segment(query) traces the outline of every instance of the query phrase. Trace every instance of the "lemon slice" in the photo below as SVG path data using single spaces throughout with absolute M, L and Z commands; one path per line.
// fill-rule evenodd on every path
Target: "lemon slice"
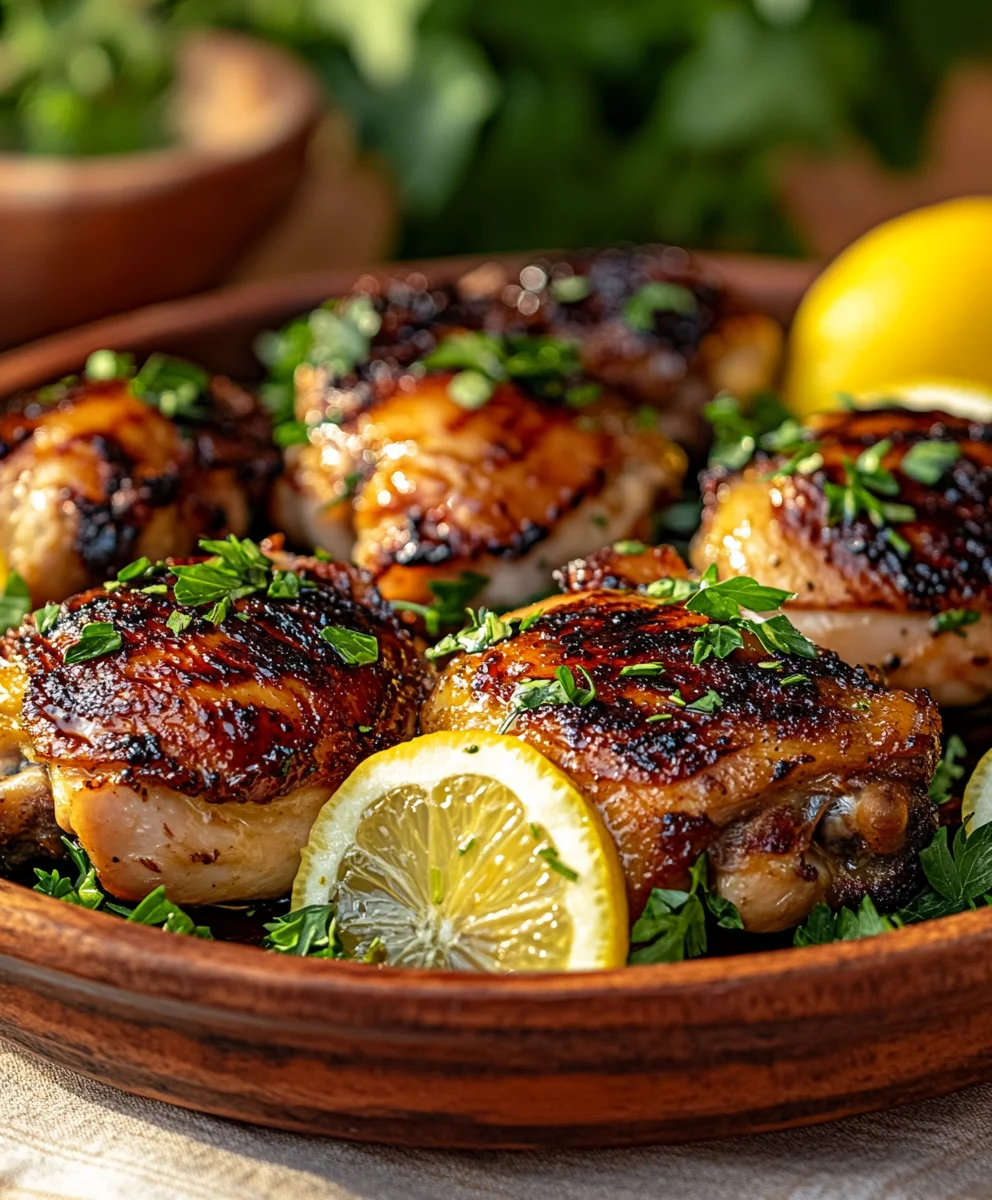
M 875 389 L 854 398 L 859 407 L 875 407 L 895 403 L 908 408 L 919 410 L 937 409 L 969 419 L 985 421 L 992 419 L 992 388 L 971 381 L 945 378 L 931 378 L 902 382 Z
M 534 749 L 514 737 L 476 731 L 428 734 L 374 755 L 359 766 L 319 812 L 293 888 L 293 908 L 335 902 L 338 933 L 347 953 L 362 956 L 377 938 L 384 945 L 386 961 L 393 965 L 477 971 L 585 970 L 622 966 L 628 950 L 628 919 L 623 876 L 616 849 L 597 811 L 583 797 L 565 775 Z
M 975 829 L 992 822 L 992 749 L 980 759 L 964 790 L 961 813 L 966 832 L 970 834 Z

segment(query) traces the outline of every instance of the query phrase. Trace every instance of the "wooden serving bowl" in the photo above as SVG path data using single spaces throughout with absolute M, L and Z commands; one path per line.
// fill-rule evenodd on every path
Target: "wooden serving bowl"
M 858 942 L 589 974 L 503 977 L 409 971 L 275 956 L 252 948 L 177 937 L 69 906 L 8 883 L 0 883 L 0 1035 L 65 1066 L 132 1092 L 247 1121 L 338 1136 L 411 1145 L 473 1148 L 612 1145 L 701 1139 L 810 1123 L 934 1096 L 992 1076 L 992 912 L 983 909 Z M 353 272 L 233 290 L 158 307 L 55 337 L 0 359 L 0 394 L 47 381 L 80 366 L 88 352 L 105 346 L 142 353 L 155 349 L 195 355 L 213 368 L 246 369 L 251 335 L 351 284 Z M 787 317 L 811 274 L 808 266 L 725 261 L 726 275 L 763 306 Z
M 307 68 L 283 50 L 240 34 L 213 31 L 189 34 L 180 49 L 170 109 L 175 142 L 167 147 L 143 152 L 75 159 L 0 153 L 0 347 L 8 347 L 81 322 L 212 287 L 222 280 L 291 198 L 303 174 L 308 141 L 322 106 L 319 86 Z

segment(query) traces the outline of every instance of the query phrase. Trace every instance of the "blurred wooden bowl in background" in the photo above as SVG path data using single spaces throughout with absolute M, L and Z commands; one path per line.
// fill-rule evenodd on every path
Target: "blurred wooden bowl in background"
M 202 290 L 223 280 L 290 201 L 305 170 L 307 145 L 323 106 L 319 85 L 304 65 L 276 47 L 233 33 L 207 32 L 190 35 L 180 50 L 173 106 L 176 143 L 162 149 L 126 155 L 72 159 L 0 153 L 0 347 L 7 348 L 54 331 L 120 311 Z

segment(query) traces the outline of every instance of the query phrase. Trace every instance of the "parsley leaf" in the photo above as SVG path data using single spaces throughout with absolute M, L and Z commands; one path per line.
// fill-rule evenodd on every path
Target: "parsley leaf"
M 662 663 L 658 661 L 651 661 L 639 663 L 629 664 L 621 668 L 620 673 L 621 677 L 656 677 L 664 674 L 665 669 Z
M 60 613 L 60 605 L 50 602 L 36 610 L 33 614 L 38 632 L 43 636 L 49 634 L 56 624 Z
M 521 619 L 514 618 L 506 619 L 485 608 L 481 608 L 476 615 L 471 609 L 467 610 L 470 620 L 470 625 L 454 634 L 448 634 L 425 652 L 428 659 L 433 660 L 456 652 L 479 653 L 500 642 L 512 638 L 518 631 L 523 632 L 532 626 L 543 614 L 539 610 Z
M 722 699 L 718 692 L 710 688 L 704 694 L 695 700 L 685 705 L 687 711 L 693 711 L 705 713 L 713 713 L 717 708 L 722 707 Z
M 644 594 L 665 603 L 681 603 L 694 594 L 698 589 L 698 584 L 688 579 L 665 578 L 650 582 L 644 589 Z
M 285 954 L 304 957 L 341 958 L 345 956 L 336 929 L 334 906 L 329 904 L 305 906 L 280 917 L 264 926 L 267 933 L 261 944 L 263 948 Z
M 776 609 L 784 602 L 793 598 L 794 594 L 782 589 L 767 587 L 748 577 L 733 577 L 720 582 L 709 582 L 709 571 L 698 584 L 698 588 L 686 602 L 686 609 L 709 617 L 710 621 L 728 627 L 740 638 L 740 630 L 751 633 L 767 652 L 781 654 L 791 654 L 814 659 L 817 653 L 815 645 L 795 628 L 783 612 L 762 619 L 743 616 L 742 608 L 762 614 Z M 693 662 L 702 662 L 711 652 L 722 658 L 740 646 L 730 637 L 709 632 L 713 626 L 708 626 L 698 635 Z
M 672 312 L 686 315 L 695 313 L 698 309 L 698 302 L 694 293 L 687 287 L 668 281 L 652 281 L 642 287 L 625 302 L 623 309 L 623 317 L 629 327 L 638 332 L 650 332 L 654 327 L 655 314 L 659 312 Z
M 120 354 L 108 349 L 103 349 L 92 352 L 87 359 L 84 369 L 85 379 L 92 381 L 107 381 L 126 378 L 134 372 L 134 356 L 126 353 Z
M 980 621 L 980 613 L 975 610 L 964 608 L 947 610 L 937 614 L 931 619 L 930 626 L 932 632 L 936 635 L 951 632 L 962 638 L 967 638 L 964 627 Z
M 160 410 L 164 416 L 172 419 L 195 420 L 203 416 L 205 411 L 201 401 L 205 399 L 209 384 L 209 375 L 205 370 L 184 360 L 157 353 L 151 355 L 131 381 L 130 390 L 137 397 Z
M 427 585 L 434 598 L 428 605 L 407 601 L 394 601 L 391 606 L 398 611 L 410 611 L 422 617 L 428 636 L 437 637 L 442 625 L 460 624 L 463 620 L 466 606 L 489 582 L 489 577 L 469 571 L 462 571 L 457 580 L 432 580 Z
M 828 503 L 827 520 L 831 525 L 843 520 L 852 522 L 863 513 L 878 530 L 884 528 L 887 524 L 909 522 L 915 519 L 915 510 L 909 505 L 886 501 L 879 498 L 899 495 L 899 486 L 894 476 L 880 464 L 892 445 L 891 439 L 885 439 L 865 449 L 853 463 L 847 456 L 843 459 L 846 484 L 825 483 L 824 490 Z M 893 547 L 904 554 L 911 548 L 898 534 Z
M 934 486 L 962 455 L 959 443 L 936 440 L 928 440 L 914 443 L 902 458 L 899 468 L 903 473 L 918 482 L 928 486 Z
M 79 640 L 66 648 L 63 654 L 63 662 L 70 665 L 85 662 L 118 651 L 122 645 L 121 635 L 110 622 L 88 622 L 82 628 Z
M 377 638 L 371 634 L 365 634 L 336 625 L 329 625 L 320 630 L 320 635 L 323 640 L 330 644 L 346 665 L 352 666 L 369 665 L 379 660 L 379 647 Z
M 18 572 L 11 570 L 7 575 L 3 590 L 0 594 L 0 633 L 5 632 L 9 629 L 19 626 L 31 608 L 29 588 Z
M 710 466 L 721 466 L 728 470 L 740 470 L 750 461 L 759 445 L 775 452 L 800 449 L 802 429 L 776 396 L 767 394 L 756 399 L 749 414 L 745 415 L 737 398 L 723 391 L 703 409 L 704 416 L 713 428 L 714 442 L 709 457 Z M 806 443 L 803 452 L 808 455 L 816 452 L 814 443 Z M 779 435 L 778 430 L 786 431 Z
M 588 705 L 596 696 L 595 684 L 583 666 L 578 668 L 588 685 L 584 690 L 576 684 L 573 673 L 568 666 L 562 665 L 557 668 L 553 679 L 525 679 L 515 685 L 511 698 L 511 709 L 497 731 L 504 734 L 513 724 L 520 712 L 530 710 L 547 705 L 573 704 L 580 707 Z
M 919 921 L 952 914 L 977 907 L 977 902 L 992 890 L 992 823 L 980 827 L 969 834 L 963 825 L 957 830 L 953 843 L 949 843 L 947 826 L 941 827 L 928 847 L 921 851 L 920 860 L 929 888 L 916 897 L 898 916 L 905 921 Z
M 866 895 L 856 910 L 844 907 L 834 912 L 825 902 L 818 903 L 811 911 L 806 921 L 795 930 L 793 944 L 796 948 L 839 941 L 858 940 L 894 930 L 902 924 L 901 918 L 880 915 L 870 896 Z
M 963 762 L 967 755 L 967 750 L 964 742 L 958 735 L 952 734 L 947 740 L 940 760 L 929 788 L 929 797 L 939 806 L 949 801 L 954 796 L 954 784 L 966 774 Z
M 743 638 L 737 629 L 727 625 L 711 624 L 701 630 L 693 646 L 693 663 L 698 665 L 706 660 L 711 654 L 720 659 L 726 658 L 729 654 L 743 646 Z
M 728 929 L 743 929 L 743 924 L 736 908 L 731 902 L 711 892 L 707 883 L 707 860 L 705 854 L 700 856 L 690 870 L 690 891 L 653 888 L 644 910 L 631 930 L 631 951 L 627 963 L 634 965 L 681 961 L 704 954 L 708 947 L 706 920 L 707 909 L 716 919 L 719 926 Z

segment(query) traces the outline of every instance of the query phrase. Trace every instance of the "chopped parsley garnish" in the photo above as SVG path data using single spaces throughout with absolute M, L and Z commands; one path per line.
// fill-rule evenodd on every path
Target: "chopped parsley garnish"
M 579 687 L 570 668 L 564 665 L 557 668 L 553 679 L 526 679 L 516 684 L 511 697 L 511 709 L 497 731 L 505 734 L 521 712 L 548 705 L 558 705 L 573 704 L 582 708 L 592 702 L 596 695 L 595 684 L 584 667 L 578 667 L 587 685 L 584 689 Z
M 199 546 L 213 555 L 206 562 L 169 568 L 175 578 L 173 593 L 177 605 L 195 607 L 218 604 L 224 601 L 231 602 L 269 588 L 271 562 L 255 543 L 248 539 L 238 539 L 233 533 L 224 542 L 201 538 Z
M 688 315 L 698 311 L 698 302 L 694 293 L 687 287 L 668 281 L 652 281 L 642 287 L 625 302 L 623 309 L 623 317 L 629 327 L 638 332 L 649 332 L 654 328 L 655 316 L 659 311 Z
M 968 637 L 963 628 L 980 621 L 980 613 L 975 610 L 964 608 L 946 610 L 937 614 L 931 619 L 930 626 L 932 632 L 937 635 L 952 632 L 962 638 Z
M 202 402 L 208 393 L 209 375 L 205 370 L 184 360 L 156 353 L 151 355 L 130 382 L 130 389 L 135 396 L 160 410 L 164 416 L 172 419 L 195 420 L 205 415 Z
M 50 602 L 33 613 L 37 630 L 42 635 L 47 635 L 56 625 L 60 612 L 60 605 Z
M 929 795 L 936 805 L 940 806 L 951 800 L 955 794 L 955 784 L 965 776 L 964 760 L 967 755 L 966 745 L 958 735 L 954 734 L 948 737 L 929 789 Z
M 335 912 L 333 904 L 305 906 L 264 925 L 267 935 L 261 943 L 262 948 L 294 956 L 322 958 L 343 958 L 344 954 L 336 929 Z
M 689 579 L 664 578 L 649 583 L 644 589 L 644 594 L 665 603 L 680 603 L 686 600 L 698 590 L 698 585 Z
M 323 640 L 330 644 L 346 665 L 355 666 L 372 664 L 379 660 L 379 647 L 377 638 L 371 634 L 365 634 L 336 625 L 329 625 L 320 630 L 320 635 Z
M 176 609 L 170 615 L 167 622 L 167 626 L 172 633 L 177 636 L 186 630 L 191 622 L 192 617 L 188 614 Z
M 622 667 L 620 673 L 621 677 L 656 677 L 662 675 L 665 669 L 662 663 L 657 661 L 651 661 L 647 662 L 631 664 Z
M 977 907 L 980 900 L 987 904 L 992 885 L 992 824 L 986 824 L 968 833 L 962 825 L 950 844 L 946 825 L 940 828 L 930 845 L 920 852 L 920 862 L 929 886 L 897 915 L 904 921 L 917 921 L 953 914 Z
M 782 685 L 787 686 L 802 682 L 809 682 L 809 677 L 804 674 L 796 673 L 782 679 Z
M 393 601 L 392 606 L 395 610 L 412 612 L 422 617 L 428 636 L 437 637 L 442 625 L 459 624 L 463 621 L 467 605 L 489 582 L 489 577 L 469 571 L 462 571 L 457 580 L 433 580 L 428 583 L 428 587 L 434 598 L 429 604 L 425 605 L 409 601 Z
M 79 640 L 66 648 L 63 654 L 63 662 L 70 665 L 92 660 L 120 650 L 122 643 L 121 635 L 110 622 L 87 622 L 82 628 Z
M 108 381 L 127 378 L 134 373 L 134 356 L 127 353 L 120 353 L 107 349 L 102 349 L 92 352 L 87 359 L 84 369 L 84 377 L 90 381 Z
M 704 408 L 704 415 L 713 428 L 714 441 L 709 457 L 710 466 L 721 466 L 729 470 L 740 470 L 750 461 L 759 446 L 775 452 L 799 451 L 803 447 L 805 453 L 813 453 L 817 449 L 813 443 L 801 443 L 801 428 L 778 399 L 770 394 L 756 397 L 749 413 L 745 415 L 737 398 L 725 392 L 720 394 Z
M 631 929 L 631 951 L 627 963 L 634 965 L 677 962 L 704 954 L 708 948 L 707 925 L 707 912 L 715 919 L 718 926 L 727 929 L 743 929 L 743 923 L 735 906 L 729 901 L 710 891 L 707 882 L 707 860 L 705 854 L 700 856 L 690 870 L 690 891 L 653 888 L 642 914 Z
M 73 905 L 93 910 L 100 908 L 138 924 L 161 927 L 166 932 L 209 939 L 213 936 L 207 927 L 197 925 L 187 913 L 167 899 L 165 888 L 160 886 L 134 906 L 109 900 L 99 884 L 94 867 L 79 844 L 63 836 L 62 841 L 76 870 L 75 879 L 62 875 L 58 867 L 50 871 L 34 868 L 38 882 L 34 886 L 35 891 Z
M 5 632 L 9 629 L 19 626 L 31 609 L 30 593 L 27 584 L 18 572 L 12 570 L 8 572 L 0 599 L 0 633 Z
M 467 608 L 470 624 L 455 634 L 448 634 L 433 647 L 426 650 L 426 658 L 433 660 L 461 651 L 468 653 L 479 653 L 502 641 L 510 639 L 518 632 L 525 632 L 544 614 L 538 610 L 521 619 L 501 617 L 486 608 L 480 608 L 477 613 Z
M 625 556 L 639 555 L 646 552 L 649 548 L 646 544 L 641 541 L 634 539 L 624 539 L 613 543 L 612 547 L 613 551 L 620 555 Z
M 582 275 L 572 275 L 553 279 L 550 284 L 551 293 L 554 299 L 560 303 L 567 304 L 579 302 L 585 299 L 591 294 L 592 288 L 591 284 L 587 277 Z
M 898 917 L 890 917 L 879 914 L 870 896 L 865 895 L 858 909 L 842 908 L 834 912 L 825 902 L 818 903 L 811 911 L 806 921 L 794 931 L 793 946 L 798 947 L 825 944 L 838 941 L 856 940 L 891 931 L 901 926 L 902 922 Z
M 702 662 L 711 654 L 722 659 L 743 645 L 740 633 L 747 632 L 754 636 L 765 650 L 774 654 L 793 654 L 807 658 L 816 658 L 816 646 L 795 628 L 783 612 L 764 618 L 745 616 L 743 610 L 761 614 L 771 612 L 795 596 L 793 592 L 763 585 L 749 577 L 739 576 L 716 582 L 716 571 L 711 566 L 694 587 L 685 604 L 687 610 L 706 616 L 714 623 L 727 629 L 729 634 L 715 634 L 712 623 L 699 632 L 694 650 L 694 663 Z
M 892 502 L 883 498 L 899 495 L 899 486 L 894 476 L 880 464 L 891 446 L 891 439 L 884 439 L 865 450 L 853 461 L 845 456 L 843 462 L 846 484 L 825 483 L 824 490 L 828 502 L 827 521 L 832 524 L 841 521 L 853 521 L 860 515 L 864 515 L 879 530 L 891 524 L 910 522 L 916 517 L 915 510 L 909 505 Z M 906 553 L 910 547 L 900 535 L 896 534 L 894 544 L 892 537 L 888 539 L 900 553 Z
M 646 719 L 648 723 L 660 722 L 661 721 L 673 719 L 671 714 L 665 713 L 658 713 L 647 717 Z
M 928 440 L 914 443 L 904 455 L 899 465 L 899 469 L 910 478 L 924 485 L 931 486 L 937 484 L 942 477 L 961 457 L 961 448 L 958 443 L 936 440 Z
M 305 365 L 325 368 L 332 384 L 339 382 L 370 357 L 372 340 L 381 328 L 381 318 L 368 296 L 358 295 L 342 300 L 329 300 L 306 316 L 293 321 L 277 332 L 267 332 L 258 338 L 255 345 L 256 354 L 270 372 L 261 392 L 263 401 L 272 413 L 277 441 L 282 437 L 299 438 L 300 430 L 285 434 L 279 433 L 285 423 L 293 423 L 294 409 L 295 374 L 298 367 Z
M 705 713 L 712 713 L 718 708 L 722 706 L 722 699 L 718 692 L 712 689 L 708 689 L 703 695 L 694 701 L 690 702 L 685 705 L 687 711 L 693 711 Z
M 738 630 L 729 625 L 709 624 L 700 631 L 693 646 L 693 663 L 697 665 L 703 662 L 711 655 L 722 659 L 743 646 L 743 638 Z
M 583 379 L 577 342 L 549 336 L 501 336 L 475 331 L 453 333 L 445 338 L 422 361 L 427 370 L 456 371 L 448 387 L 449 396 L 458 404 L 469 409 L 479 408 L 488 402 L 497 385 L 508 380 L 522 381 L 544 398 L 562 400 L 573 407 L 582 408 L 598 399 L 602 391 L 601 384 Z
M 549 867 L 568 881 L 573 882 L 577 881 L 579 877 L 578 872 L 561 861 L 558 851 L 544 827 L 532 822 L 529 827 L 531 835 L 535 841 L 546 843 L 536 850 L 537 855 L 545 861 Z

